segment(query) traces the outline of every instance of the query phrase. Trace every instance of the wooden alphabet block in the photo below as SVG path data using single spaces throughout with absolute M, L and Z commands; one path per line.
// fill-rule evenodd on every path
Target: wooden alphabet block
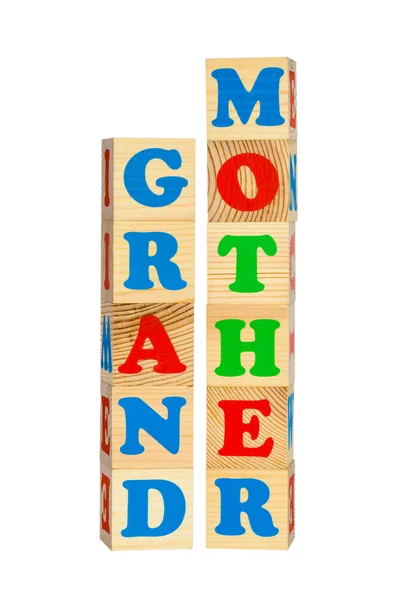
M 250 140 L 245 141 L 208 141 L 208 222 L 284 222 L 297 220 L 297 145 L 296 141 L 280 140 Z
M 137 221 L 194 221 L 195 215 L 194 209 L 195 187 L 195 139 L 137 139 L 115 138 L 102 141 L 102 218 L 108 220 Z
M 290 386 L 294 381 L 294 305 L 256 304 L 241 305 L 237 304 L 209 304 L 207 311 L 207 385 L 212 386 L 269 386 Z
M 296 63 L 288 58 L 260 58 L 232 59 L 223 58 L 206 60 L 207 114 L 207 140 L 240 140 L 297 139 L 296 90 Z
M 103 300 L 116 303 L 143 302 L 147 303 L 162 302 L 194 302 L 194 222 L 172 221 L 160 222 L 134 221 L 102 221 L 102 262 L 101 295 Z
M 132 470 L 120 469 L 113 470 L 102 464 L 101 469 L 100 494 L 100 537 L 111 550 L 158 549 L 180 549 L 192 547 L 192 516 L 193 510 L 192 469 L 136 469 Z
M 113 386 L 101 381 L 101 462 L 113 469 L 167 469 L 192 468 L 193 460 L 193 388 L 176 386 L 170 386 L 154 388 L 125 386 Z
M 294 392 L 292 387 L 207 387 L 207 468 L 222 469 L 286 469 L 293 460 L 293 408 Z
M 294 462 L 286 469 L 264 470 L 242 469 L 207 469 L 207 548 L 268 549 L 287 549 L 293 541 L 295 533 L 294 477 Z
M 189 303 L 177 304 L 116 304 L 101 302 L 101 380 L 112 385 L 127 385 L 152 387 L 165 386 L 184 386 L 189 387 L 193 385 L 194 321 L 194 305 Z
M 208 228 L 208 303 L 246 304 L 259 303 L 289 304 L 295 300 L 295 223 L 209 223 Z

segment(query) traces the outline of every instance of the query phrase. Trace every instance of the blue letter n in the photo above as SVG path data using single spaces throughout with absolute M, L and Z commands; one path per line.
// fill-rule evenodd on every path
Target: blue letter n
M 269 487 L 261 480 L 250 478 L 222 478 L 215 480 L 215 484 L 220 490 L 220 524 L 214 529 L 217 534 L 225 536 L 239 536 L 245 534 L 246 530 L 241 524 L 241 513 L 246 512 L 250 525 L 254 533 L 261 537 L 273 537 L 279 533 L 279 529 L 274 526 L 271 513 L 262 506 L 269 500 L 270 494 Z M 241 489 L 247 490 L 247 500 L 241 502 Z
M 104 314 L 103 318 L 102 331 L 102 340 L 101 363 L 101 368 L 111 373 L 112 371 L 111 341 L 110 322 L 110 317 L 106 317 Z
M 247 90 L 243 84 L 236 70 L 231 68 L 223 68 L 214 70 L 211 74 L 213 78 L 217 80 L 218 88 L 218 103 L 217 116 L 211 123 L 216 127 L 229 127 L 235 123 L 229 115 L 229 101 L 233 104 L 242 123 L 246 125 L 258 101 L 260 105 L 259 115 L 255 121 L 258 126 L 277 126 L 282 124 L 286 121 L 280 114 L 279 91 L 280 79 L 284 73 L 283 69 L 276 67 L 269 67 L 261 70 L 251 90 Z
M 180 446 L 180 412 L 182 407 L 186 404 L 186 400 L 182 397 L 175 397 L 171 396 L 163 399 L 162 404 L 168 408 L 168 417 L 165 419 L 152 409 L 140 397 L 125 397 L 120 399 L 118 403 L 125 411 L 126 427 L 126 436 L 125 443 L 121 446 L 120 450 L 122 454 L 131 455 L 137 455 L 143 453 L 145 449 L 139 440 L 139 433 L 140 429 L 144 430 L 160 443 L 164 448 L 172 454 L 178 454 Z

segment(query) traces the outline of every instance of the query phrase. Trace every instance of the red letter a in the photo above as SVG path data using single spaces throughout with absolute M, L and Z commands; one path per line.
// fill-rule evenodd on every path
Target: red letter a
M 138 365 L 138 361 L 143 360 L 155 360 L 159 363 L 152 369 L 158 373 L 168 374 L 175 373 L 181 373 L 185 371 L 187 367 L 180 362 L 173 345 L 164 327 L 158 318 L 153 315 L 145 315 L 140 321 L 138 334 L 127 359 L 125 363 L 118 367 L 119 372 L 126 374 L 134 374 L 142 372 L 142 367 Z M 145 350 L 144 346 L 147 339 L 150 341 L 153 347 Z

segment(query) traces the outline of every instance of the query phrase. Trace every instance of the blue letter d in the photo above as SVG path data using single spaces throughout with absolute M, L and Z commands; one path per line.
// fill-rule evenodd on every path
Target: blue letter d
M 123 537 L 160 537 L 168 535 L 177 530 L 183 522 L 186 512 L 186 503 L 184 495 L 181 489 L 173 482 L 166 480 L 153 479 L 155 480 L 130 480 L 124 481 L 122 485 L 128 492 L 127 521 L 127 527 L 120 532 Z M 148 524 L 149 500 L 149 490 L 156 490 L 161 494 L 164 504 L 164 514 L 162 522 L 156 527 L 150 528 Z

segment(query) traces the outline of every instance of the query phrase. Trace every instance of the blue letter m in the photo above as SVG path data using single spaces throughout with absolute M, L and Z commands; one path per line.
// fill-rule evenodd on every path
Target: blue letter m
M 213 78 L 217 80 L 218 88 L 218 103 L 217 116 L 211 123 L 216 127 L 229 127 L 235 123 L 229 115 L 229 101 L 233 104 L 242 123 L 246 125 L 258 101 L 260 105 L 259 115 L 255 121 L 258 126 L 277 126 L 283 124 L 286 120 L 280 115 L 279 86 L 280 79 L 284 73 L 283 69 L 276 67 L 269 67 L 261 70 L 251 90 L 247 90 L 243 84 L 236 70 L 231 68 L 223 68 L 214 70 L 211 74 Z
M 186 404 L 186 400 L 182 397 L 177 397 L 171 396 L 163 399 L 162 404 L 168 408 L 168 417 L 165 419 L 156 412 L 150 407 L 139 397 L 125 397 L 120 399 L 118 403 L 125 411 L 126 425 L 126 439 L 120 450 L 122 454 L 131 455 L 137 455 L 143 453 L 145 449 L 139 440 L 139 431 L 142 429 L 149 433 L 156 440 L 168 451 L 172 454 L 178 454 L 180 446 L 180 412 L 182 407 Z

